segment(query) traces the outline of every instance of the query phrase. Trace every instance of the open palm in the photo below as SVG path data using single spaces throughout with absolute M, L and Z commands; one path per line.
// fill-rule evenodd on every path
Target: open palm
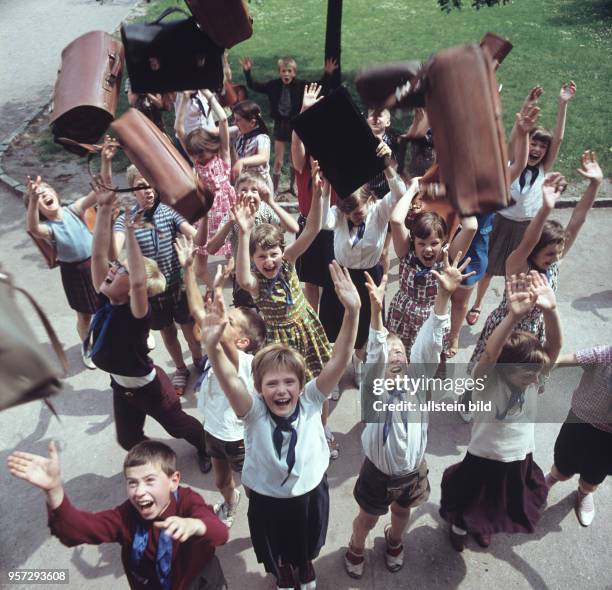
M 7 460 L 8 469 L 12 476 L 19 478 L 43 490 L 47 491 L 52 489 L 61 485 L 61 472 L 58 454 L 54 443 L 51 441 L 48 446 L 49 452 L 49 458 L 25 452 L 17 451 L 10 455 Z

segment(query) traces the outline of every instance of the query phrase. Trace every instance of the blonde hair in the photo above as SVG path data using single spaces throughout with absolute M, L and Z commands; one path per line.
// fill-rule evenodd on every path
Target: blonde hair
M 242 172 L 236 181 L 235 186 L 236 191 L 238 191 L 240 186 L 247 183 L 254 183 L 252 184 L 267 186 L 266 182 L 262 175 L 256 172 L 247 170 L 247 171 Z
M 147 257 L 143 257 L 147 281 L 146 279 L 147 293 L 148 297 L 153 297 L 162 293 L 166 290 L 166 278 L 160 270 L 156 261 Z
M 255 356 L 252 362 L 252 371 L 255 390 L 261 393 L 262 385 L 262 381 L 265 373 L 271 370 L 285 370 L 294 374 L 298 379 L 301 388 L 305 385 L 306 365 L 302 355 L 285 345 L 275 343 L 266 346 L 259 351 Z
M 126 171 L 126 175 L 128 183 L 130 187 L 134 187 L 136 182 L 137 178 L 144 178 L 140 172 L 135 165 L 130 165 Z
M 295 60 L 295 59 L 285 56 L 287 57 L 282 57 L 278 60 L 277 65 L 279 69 L 283 66 L 292 68 L 296 73 L 297 71 L 297 64 Z
M 285 244 L 283 231 L 277 226 L 267 223 L 263 223 L 256 225 L 250 237 L 249 248 L 250 255 L 253 256 L 258 246 L 263 250 L 268 250 L 279 247 L 282 253 L 285 249 Z

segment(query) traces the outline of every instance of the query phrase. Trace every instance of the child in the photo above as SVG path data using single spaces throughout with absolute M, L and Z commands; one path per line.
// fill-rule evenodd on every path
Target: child
M 542 471 L 533 460 L 535 420 L 538 393 L 536 387 L 541 372 L 555 362 L 561 347 L 561 329 L 554 292 L 544 278 L 535 270 L 526 275 L 512 276 L 506 283 L 509 310 L 502 322 L 496 327 L 474 372 L 474 379 L 484 379 L 484 389 L 473 393 L 476 400 L 491 404 L 491 410 L 476 412 L 466 457 L 461 462 L 446 469 L 443 476 L 440 515 L 451 524 L 450 541 L 454 549 L 460 552 L 464 550 L 468 532 L 472 533 L 481 547 L 489 547 L 492 533 L 532 533 L 541 516 L 540 512 L 546 500 L 547 490 Z M 542 311 L 546 328 L 546 339 L 543 344 L 533 334 L 519 330 L 520 321 L 537 306 Z
M 422 325 L 429 316 L 437 294 L 437 281 L 431 270 L 441 268 L 443 248 L 448 244 L 449 258 L 454 261 L 459 251 L 463 252 L 467 251 L 477 230 L 477 222 L 475 217 L 465 217 L 461 219 L 462 228 L 449 243 L 448 229 L 444 220 L 437 213 L 425 211 L 417 214 L 407 225 L 406 220 L 410 210 L 412 195 L 406 194 L 398 203 L 391 216 L 391 232 L 396 253 L 400 261 L 400 287 L 390 304 L 387 319 L 388 329 L 400 338 L 406 350 L 406 354 L 410 355 L 411 348 Z M 449 346 L 447 329 L 443 353 L 447 358 L 452 356 Z M 418 178 L 412 181 L 418 183 Z
M 479 282 L 475 302 L 468 314 L 468 321 L 474 324 L 478 320 L 483 300 L 492 276 L 505 276 L 505 266 L 506 260 L 519 244 L 531 220 L 542 206 L 542 189 L 546 173 L 554 166 L 564 135 L 567 108 L 576 91 L 575 83 L 571 81 L 560 88 L 556 126 L 553 134 L 540 126 L 529 132 L 528 158 L 526 164 L 518 173 L 510 172 L 511 183 L 510 192 L 515 204 L 501 211 L 495 216 L 490 241 L 487 271 Z M 509 152 L 510 159 L 516 162 L 521 161 L 521 147 L 513 145 L 521 130 L 519 124 L 515 124 L 511 133 Z M 523 104 L 521 115 L 531 111 L 542 93 L 541 87 L 534 87 Z
M 223 502 L 214 506 L 215 512 L 226 526 L 231 527 L 235 517 L 240 499 L 240 492 L 236 487 L 231 471 L 241 474 L 244 460 L 244 429 L 242 421 L 236 416 L 228 402 L 214 373 L 207 362 L 205 368 L 199 396 L 198 407 L 203 415 L 207 450 L 212 459 L 212 464 L 217 488 L 223 496 Z M 253 355 L 265 342 L 266 324 L 256 311 L 250 308 L 233 308 L 227 312 L 228 320 L 220 342 L 225 354 L 236 370 L 248 391 L 253 389 L 251 370 Z M 184 278 L 190 310 L 198 325 L 203 329 L 203 323 L 206 316 L 201 296 L 196 283 L 193 269 L 194 247 L 190 238 L 179 236 L 175 245 L 184 273 Z M 228 266 L 222 271 L 219 265 L 213 286 L 215 298 L 223 298 L 222 287 L 230 273 Z
M 277 194 L 284 158 L 286 145 L 291 139 L 291 120 L 299 114 L 304 90 L 307 82 L 296 78 L 297 66 L 295 59 L 288 57 L 279 58 L 278 62 L 279 78 L 264 83 L 253 80 L 251 71 L 253 64 L 251 58 L 245 57 L 240 60 L 248 87 L 267 95 L 270 102 L 270 113 L 274 123 L 273 135 L 274 139 L 274 151 L 275 155 L 273 171 L 273 191 Z M 337 62 L 333 59 L 326 59 L 324 69 L 324 74 L 320 84 L 325 85 L 329 82 L 331 75 L 338 67 Z M 293 171 L 291 169 L 290 192 L 293 192 Z
M 408 525 L 411 509 L 424 503 L 429 495 L 428 468 L 424 457 L 427 440 L 428 412 L 414 411 L 409 417 L 407 411 L 386 410 L 384 420 L 368 421 L 362 435 L 362 445 L 366 456 L 353 492 L 360 509 L 353 523 L 353 532 L 344 561 L 348 575 L 357 579 L 362 578 L 365 561 L 363 555 L 366 537 L 383 515 L 391 508 L 391 524 L 385 528 L 385 564 L 393 574 L 403 567 L 403 553 L 402 536 Z M 406 371 L 407 357 L 402 341 L 395 335 L 388 333 L 383 326 L 382 313 L 386 274 L 377 288 L 371 277 L 367 277 L 372 313 L 368 345 L 369 383 L 371 377 L 384 379 L 433 377 L 442 351 L 444 330 L 448 323 L 448 305 L 451 294 L 459 285 L 464 277 L 462 273 L 469 260 L 457 268 L 460 252 L 452 266 L 448 263 L 448 253 L 445 252 L 443 273 L 431 270 L 439 284 L 433 310 L 420 330 L 410 355 L 410 365 Z M 385 404 L 413 400 L 417 403 L 425 400 L 424 392 L 417 392 L 415 398 L 402 391 L 394 390 L 380 398 L 370 397 L 369 405 L 377 398 Z
M 596 196 L 599 187 L 603 179 L 603 174 L 592 152 L 586 151 L 582 154 L 580 174 L 590 180 L 588 187 L 575 208 L 566 229 L 557 221 L 547 219 L 554 207 L 556 199 L 565 187 L 565 179 L 559 174 L 548 175 L 543 185 L 543 202 L 540 210 L 530 223 L 520 243 L 506 261 L 506 276 L 527 272 L 532 269 L 544 274 L 554 292 L 557 289 L 560 259 L 566 256 L 576 239 Z M 507 293 L 504 297 L 498 307 L 489 314 L 469 362 L 469 370 L 474 367 L 483 351 L 490 335 L 507 313 Z M 542 343 L 544 339 L 543 319 L 540 311 L 536 308 L 521 320 L 519 328 L 536 335 Z
M 47 241 L 54 246 L 59 264 L 63 288 L 70 307 L 77 313 L 77 332 L 81 343 L 85 340 L 88 333 L 91 318 L 99 306 L 98 297 L 91 278 L 91 257 L 92 235 L 85 223 L 85 212 L 96 203 L 95 192 L 91 191 L 87 196 L 79 198 L 69 206 L 61 206 L 61 201 L 55 190 L 38 176 L 34 181 L 28 177 L 24 201 L 27 209 L 26 224 L 27 230 L 33 237 Z M 116 148 L 110 144 L 110 138 L 106 137 L 102 151 L 101 174 L 105 182 L 109 182 L 111 177 L 111 160 Z M 81 356 L 84 366 L 90 369 L 96 368 L 86 354 L 81 344 Z
M 392 209 L 406 191 L 404 183 L 391 167 L 390 148 L 382 141 L 377 148 L 377 155 L 385 160 L 385 174 L 391 190 L 383 199 L 377 201 L 365 186 L 340 201 L 323 216 L 323 228 L 334 230 L 334 252 L 337 261 L 348 269 L 362 300 L 358 334 L 354 346 L 357 354 L 353 362 L 356 379 L 360 379 L 361 358 L 366 355 L 362 349 L 367 341 L 370 311 L 369 297 L 365 285 L 366 270 L 378 285 L 384 272 L 379 262 L 382 253 Z M 329 286 L 324 286 L 321 297 L 320 318 L 330 342 L 335 340 L 338 333 L 340 313 L 339 302 Z M 417 191 L 418 183 L 412 183 L 407 192 L 407 198 L 412 198 Z
M 234 122 L 238 129 L 238 133 L 234 139 L 234 146 L 236 158 L 232 167 L 232 181 L 237 182 L 243 170 L 259 173 L 272 191 L 274 190 L 270 173 L 269 161 L 270 157 L 270 140 L 267 128 L 261 114 L 261 110 L 257 104 L 249 99 L 238 103 L 233 106 Z
M 578 351 L 574 354 L 561 355 L 557 362 L 559 366 L 574 365 L 580 366 L 584 370 L 579 384 L 572 396 L 571 408 L 555 442 L 554 453 L 554 464 L 545 478 L 549 490 L 556 482 L 570 480 L 576 472 L 580 476 L 577 490 L 576 513 L 581 526 L 589 526 L 593 520 L 595 513 L 593 494 L 608 475 L 612 475 L 612 408 L 610 395 L 612 391 L 612 346 L 606 345 Z
M 129 216 L 125 223 L 125 237 L 127 253 L 127 266 L 116 261 L 109 261 L 108 254 L 111 243 L 111 227 L 110 223 L 114 194 L 99 184 L 95 185 L 98 207 L 92 253 L 92 275 L 94 284 L 106 303 L 93 318 L 88 338 L 91 342 L 90 356 L 96 367 L 110 373 L 117 438 L 120 445 L 127 450 L 146 439 L 143 428 L 147 414 L 157 420 L 171 436 L 185 439 L 197 449 L 200 469 L 205 473 L 211 470 L 210 460 L 206 453 L 204 434 L 201 424 L 193 417 L 184 412 L 179 399 L 168 377 L 162 369 L 154 365 L 148 354 L 146 342 L 151 320 L 150 298 L 165 290 L 165 278 L 154 261 L 143 257 L 136 236 L 136 227 L 143 212 L 136 214 L 136 220 Z
M 166 280 L 166 287 L 164 291 L 151 299 L 151 329 L 160 331 L 166 348 L 177 369 L 171 379 L 177 395 L 182 396 L 185 391 L 190 373 L 184 361 L 175 323 L 179 324 L 192 356 L 193 363 L 197 370 L 202 371 L 202 354 L 201 347 L 193 332 L 193 319 L 190 317 L 185 294 L 182 288 L 179 263 L 173 247 L 174 239 L 178 233 L 195 237 L 196 229 L 172 208 L 160 202 L 155 190 L 150 186 L 133 164 L 126 171 L 128 183 L 133 189 L 137 204 L 132 210 L 132 215 L 139 209 L 144 210 L 144 218 L 148 224 L 135 230 L 136 238 L 140 249 L 144 255 L 156 261 Z M 120 252 L 125 240 L 125 214 L 121 214 L 114 223 L 114 246 L 116 255 Z
M 299 568 L 300 590 L 316 589 L 316 578 L 312 563 L 325 543 L 329 514 L 329 494 L 326 473 L 329 461 L 328 450 L 320 417 L 323 404 L 342 376 L 350 361 L 358 323 L 360 299 L 347 271 L 334 262 L 329 268 L 338 294 L 345 308 L 342 326 L 331 357 L 316 379 L 306 382 L 306 365 L 300 354 L 282 344 L 269 345 L 258 352 L 253 361 L 253 379 L 257 394 L 253 395 L 246 389 L 235 368 L 226 356 L 220 342 L 227 321 L 222 300 L 216 300 L 214 313 L 209 314 L 204 322 L 203 341 L 215 374 L 235 413 L 244 420 L 246 454 L 242 477 L 243 484 L 250 489 L 248 516 L 251 538 L 258 561 L 264 565 L 266 571 L 275 575 L 278 589 L 294 588 L 293 568 Z
M 203 186 L 214 194 L 213 205 L 207 214 L 208 222 L 208 237 L 210 238 L 216 234 L 222 221 L 236 202 L 236 194 L 230 181 L 231 171 L 230 138 L 227 117 L 223 109 L 213 94 L 208 90 L 201 91 L 219 122 L 218 134 L 213 134 L 206 130 L 201 128 L 196 129 L 188 134 L 185 140 L 185 146 Z M 220 247 L 219 254 L 228 258 L 232 255 L 229 243 Z
M 126 482 L 128 500 L 115 508 L 93 513 L 82 511 L 73 506 L 64 491 L 61 475 L 59 457 L 55 444 L 52 440 L 48 445 L 49 458 L 17 451 L 8 457 L 8 469 L 12 476 L 22 479 L 45 492 L 51 533 L 69 548 L 82 544 L 119 543 L 121 547 L 121 559 L 130 587 L 137 589 L 185 590 L 194 587 L 210 590 L 221 590 L 227 587 L 221 566 L 215 554 L 215 547 L 224 544 L 228 538 L 228 530 L 213 513 L 200 495 L 187 487 L 179 486 L 180 474 L 177 470 L 175 453 L 163 443 L 152 441 L 141 442 L 129 451 L 124 461 L 123 470 Z
M 213 134 L 218 134 L 213 115 L 213 110 L 208 105 L 208 101 L 202 90 L 194 90 L 190 91 L 178 92 L 174 103 L 175 109 L 175 133 L 178 143 L 179 151 L 186 155 L 186 151 L 185 138 L 193 131 L 199 129 L 205 130 Z
M 256 211 L 254 221 L 255 225 L 266 223 L 279 227 L 285 232 L 298 233 L 299 226 L 290 214 L 277 204 L 268 186 L 260 175 L 250 172 L 243 172 L 235 185 L 238 196 L 238 204 L 252 206 Z M 207 253 L 215 254 L 226 240 L 231 245 L 231 254 L 233 258 L 237 256 L 239 228 L 231 211 L 222 222 L 216 234 L 206 244 Z M 254 305 L 251 295 L 239 288 L 234 278 L 234 305 L 239 306 L 253 307 Z
M 377 139 L 384 142 L 391 150 L 391 157 L 393 157 L 393 166 L 397 171 L 397 161 L 396 152 L 398 147 L 397 134 L 390 130 L 391 120 L 391 115 L 389 109 L 384 109 L 381 111 L 377 111 L 370 109 L 367 116 L 367 122 L 370 128 Z M 378 200 L 382 198 L 390 191 L 384 172 L 381 172 L 368 182 L 368 189 L 375 195 Z

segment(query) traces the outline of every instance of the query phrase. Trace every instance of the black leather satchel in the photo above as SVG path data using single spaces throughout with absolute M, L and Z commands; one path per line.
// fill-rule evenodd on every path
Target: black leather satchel
M 132 92 L 136 93 L 163 92 L 206 88 L 214 91 L 221 90 L 223 83 L 222 49 L 217 46 L 198 25 L 194 18 L 181 8 L 172 7 L 167 9 L 152 23 L 121 24 L 121 33 Z M 189 18 L 161 22 L 172 13 L 182 13 Z

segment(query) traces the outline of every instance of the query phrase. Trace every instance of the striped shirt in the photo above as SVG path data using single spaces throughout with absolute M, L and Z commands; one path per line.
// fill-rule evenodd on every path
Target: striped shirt
M 180 282 L 181 278 L 181 269 L 177 254 L 174 249 L 174 242 L 182 223 L 186 223 L 186 219 L 169 206 L 160 202 L 151 221 L 154 228 L 135 229 L 135 235 L 143 255 L 156 261 L 167 282 L 166 289 Z M 125 233 L 125 215 L 123 212 L 117 219 L 114 225 L 114 232 Z

